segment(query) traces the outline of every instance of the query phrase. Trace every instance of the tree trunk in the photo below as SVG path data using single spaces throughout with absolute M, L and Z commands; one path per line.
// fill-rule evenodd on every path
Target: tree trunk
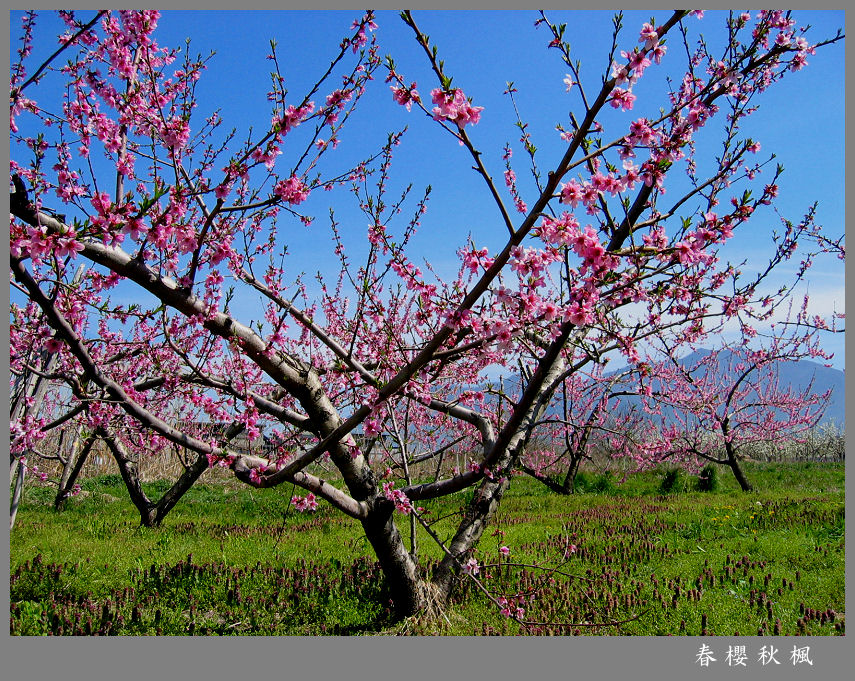
M 55 510 L 59 511 L 63 510 L 79 475 L 98 436 L 93 433 L 86 438 L 81 447 L 79 452 L 75 453 L 77 446 L 76 441 L 73 445 L 67 461 L 63 468 L 58 491 L 55 497 L 54 504 Z
M 582 457 L 571 453 L 571 460 L 566 473 L 562 486 L 562 494 L 573 494 L 575 490 L 575 478 L 578 472 Z
M 22 419 L 29 413 L 38 414 L 48 386 L 48 381 L 37 374 L 28 372 L 17 377 L 15 381 L 10 412 L 11 421 Z M 17 468 L 17 478 L 10 507 L 10 530 L 14 525 L 16 516 L 22 492 L 26 467 L 16 455 L 10 450 L 10 484 Z M 50 373 L 55 365 L 57 355 L 41 351 L 36 362 L 45 373 Z
M 191 465 L 186 467 L 180 477 L 163 495 L 155 504 L 155 515 L 153 521 L 153 526 L 159 526 L 165 517 L 189 489 L 208 468 L 209 464 L 207 456 L 202 454 L 197 454 L 196 459 Z
M 733 472 L 743 492 L 749 492 L 754 489 L 745 476 L 739 464 L 737 453 L 729 437 L 730 427 L 728 419 L 725 419 L 722 424 L 722 431 L 724 435 L 728 464 Z
M 14 525 L 22 494 L 25 473 L 26 469 L 24 464 L 19 458 L 17 465 L 17 476 L 15 483 L 10 509 L 10 532 Z
M 433 582 L 439 601 L 444 604 L 450 597 L 458 578 L 459 570 L 458 563 L 465 562 L 465 555 L 475 547 L 495 514 L 508 485 L 507 479 L 500 481 L 492 481 L 485 479 L 477 490 L 468 506 L 456 533 L 448 547 L 450 554 L 446 555 L 434 573 Z
M 474 548 L 498 509 L 502 498 L 509 485 L 509 480 L 505 475 L 493 480 L 485 477 L 468 506 L 453 538 L 448 546 L 448 552 L 434 573 L 433 583 L 441 603 L 446 603 L 454 588 L 464 556 Z M 556 353 L 547 366 L 538 379 L 540 385 L 536 389 L 535 396 L 515 431 L 511 435 L 504 449 L 495 460 L 494 469 L 498 471 L 513 471 L 519 464 L 519 459 L 529 441 L 534 426 L 545 411 L 551 385 L 563 371 L 565 364 Z M 566 337 L 557 343 L 566 342 Z
M 205 454 L 197 454 L 194 463 L 186 467 L 179 479 L 171 486 L 157 502 L 151 501 L 143 490 L 136 463 L 131 460 L 121 443 L 107 429 L 101 428 L 96 432 L 105 442 L 116 460 L 122 478 L 129 493 L 132 502 L 139 511 L 142 525 L 146 527 L 158 527 L 168 513 L 208 467 L 208 460 Z
M 97 433 L 107 445 L 113 455 L 132 502 L 140 514 L 142 525 L 146 527 L 154 527 L 155 515 L 155 505 L 148 498 L 142 488 L 136 464 L 127 455 L 122 445 L 112 434 L 104 428 L 99 428 Z
M 558 494 L 566 494 L 562 483 L 561 485 L 554 479 L 537 472 L 537 471 L 524 464 L 519 465 L 520 470 L 543 484 L 551 491 Z
M 745 476 L 736 457 L 729 454 L 729 459 L 728 464 L 732 470 L 743 492 L 749 492 L 753 491 L 753 487 Z
M 394 522 L 393 514 L 395 506 L 392 502 L 382 498 L 377 500 L 368 517 L 361 521 L 364 532 L 374 551 L 383 571 L 397 617 L 403 618 L 414 615 L 426 609 L 430 602 L 428 585 L 421 578 L 417 564 L 406 550 L 405 544 Z
M 419 575 L 418 565 L 407 550 L 406 545 L 394 522 L 393 515 L 395 504 L 380 494 L 377 479 L 362 453 L 355 457 L 351 454 L 357 443 L 350 434 L 331 444 L 328 450 L 331 460 L 341 473 L 349 493 L 355 500 L 367 502 L 369 506 L 368 516 L 361 521 L 364 532 L 375 553 L 383 571 L 397 615 L 402 618 L 413 615 L 427 608 L 429 588 Z M 305 376 L 305 390 L 292 390 L 311 421 L 319 437 L 326 437 L 342 424 L 340 415 L 327 396 L 315 371 L 307 370 Z

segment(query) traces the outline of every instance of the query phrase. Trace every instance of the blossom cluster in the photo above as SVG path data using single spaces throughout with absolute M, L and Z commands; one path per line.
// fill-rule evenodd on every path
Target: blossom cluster
M 416 88 L 416 83 L 413 81 L 409 87 L 399 86 L 389 86 L 392 91 L 394 100 L 399 104 L 406 107 L 407 111 L 411 110 L 413 103 L 421 103 L 421 98 Z
M 403 491 L 394 489 L 395 482 L 393 481 L 383 483 L 383 493 L 386 498 L 394 503 L 396 510 L 404 514 L 409 514 L 414 511 L 419 512 L 423 511 L 422 507 L 414 508 L 410 500 Z
M 507 618 L 512 616 L 518 619 L 522 619 L 525 613 L 525 609 L 523 606 L 526 602 L 526 595 L 519 595 L 510 597 L 502 596 L 498 599 L 498 603 L 501 608 L 500 613 Z M 532 594 L 532 598 L 534 598 L 534 594 Z
M 291 503 L 297 511 L 303 512 L 312 511 L 316 511 L 318 507 L 317 501 L 315 495 L 310 492 L 304 497 L 297 495 L 292 496 Z
M 478 123 L 484 107 L 472 105 L 470 101 L 461 89 L 455 88 L 448 91 L 437 88 L 431 91 L 432 101 L 436 106 L 432 110 L 433 118 L 438 121 L 448 120 L 454 123 L 461 129 L 470 124 L 474 125 Z
M 506 170 L 504 172 L 504 177 L 506 185 L 510 191 L 513 199 L 516 210 L 520 213 L 525 214 L 528 209 L 527 205 L 520 195 L 517 185 L 517 179 L 515 171 L 511 168 L 511 161 L 512 151 L 510 147 L 506 145 L 504 150 L 503 159 L 505 163 Z
M 300 204 L 308 198 L 310 190 L 297 176 L 292 176 L 286 180 L 280 180 L 274 187 L 274 194 L 287 203 L 293 205 Z
M 474 557 L 468 559 L 463 565 L 462 569 L 465 574 L 469 575 L 474 576 L 478 575 L 480 571 L 480 567 L 476 559 Z
M 365 15 L 360 19 L 353 22 L 351 29 L 356 31 L 356 35 L 350 41 L 352 51 L 355 53 L 366 44 L 368 40 L 366 31 L 374 32 L 378 27 L 374 19 L 374 15 L 373 11 L 367 11 Z
M 596 214 L 601 195 L 609 194 L 613 196 L 625 191 L 633 189 L 641 177 L 639 170 L 628 158 L 624 163 L 624 173 L 620 175 L 610 172 L 606 174 L 599 172 L 594 172 L 589 180 L 579 181 L 574 179 L 560 185 L 560 192 L 559 199 L 561 203 L 569 205 L 574 208 L 581 203 L 587 210 L 588 214 Z
M 651 57 L 659 65 L 668 48 L 661 42 L 659 33 L 655 27 L 649 23 L 645 23 L 642 28 L 638 42 L 643 43 L 643 49 L 635 48 L 630 52 L 621 51 L 623 62 L 613 61 L 611 75 L 617 87 L 613 89 L 609 104 L 614 108 L 619 108 L 623 110 L 629 110 L 633 108 L 636 97 L 632 92 L 632 87 L 642 76 L 646 68 L 651 65 Z

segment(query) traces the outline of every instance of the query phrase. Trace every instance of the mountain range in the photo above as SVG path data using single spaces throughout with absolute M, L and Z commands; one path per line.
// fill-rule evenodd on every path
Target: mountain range
M 820 394 L 832 390 L 825 410 L 818 425 L 833 425 L 843 430 L 845 429 L 845 372 L 819 363 L 806 360 L 799 360 L 790 362 L 783 362 L 778 366 L 779 384 L 782 389 L 790 388 L 797 390 L 806 388 L 813 379 L 813 393 Z M 705 356 L 709 355 L 712 351 L 700 349 L 680 359 L 680 363 L 684 366 L 692 366 Z M 726 357 L 721 363 L 726 365 Z

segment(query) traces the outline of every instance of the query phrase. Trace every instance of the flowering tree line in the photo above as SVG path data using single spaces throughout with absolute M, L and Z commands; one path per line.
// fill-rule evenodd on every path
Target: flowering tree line
M 789 12 L 729 13 L 717 44 L 687 37 L 703 12 L 678 11 L 625 32 L 617 16 L 607 72 L 587 82 L 560 26 L 541 13 L 535 24 L 558 59 L 578 108 L 557 129 L 562 158 L 543 169 L 522 117 L 517 121 L 531 181 L 518 180 L 511 144 L 504 147 L 504 184 L 495 181 L 482 156 L 476 125 L 489 113 L 464 94 L 410 11 L 400 14 L 431 73 L 421 86 L 380 53 L 371 11 L 356 20 L 320 77 L 302 96 L 289 93 L 276 46 L 271 44 L 270 120 L 247 133 L 223 133 L 220 113 L 196 111 L 195 91 L 207 60 L 157 43 L 157 11 L 59 12 L 67 28 L 53 55 L 32 64 L 38 14 L 26 12 L 10 81 L 10 275 L 14 298 L 10 318 L 12 393 L 10 480 L 23 474 L 50 433 L 60 430 L 80 435 L 63 459 L 63 499 L 95 440 L 106 442 L 145 524 L 157 524 L 208 467 L 225 467 L 248 486 L 299 486 L 293 505 L 308 512 L 323 502 L 359 522 L 382 567 L 397 610 L 403 616 L 445 604 L 462 575 L 477 579 L 476 549 L 514 475 L 541 467 L 529 445 L 546 437 L 582 454 L 593 437 L 607 437 L 621 453 L 647 465 L 667 454 L 690 463 L 723 456 L 693 434 L 701 428 L 721 436 L 728 465 L 739 432 L 755 438 L 774 422 L 786 431 L 815 419 L 821 400 L 748 380 L 782 357 L 824 356 L 815 335 L 829 324 L 802 311 L 761 341 L 759 328 L 788 302 L 787 288 L 768 291 L 770 275 L 799 252 L 798 280 L 821 251 L 843 254 L 842 239 L 823 233 L 810 212 L 769 232 L 770 258 L 751 276 L 723 257 L 722 249 L 747 229 L 762 229 L 782 171 L 760 156 L 760 143 L 741 137 L 740 124 L 778 81 L 805 66 L 816 49 L 843 39 L 841 34 L 814 41 Z M 495 207 L 494 229 L 505 236 L 501 248 L 480 247 L 473 237 L 459 244 L 457 275 L 442 279 L 409 245 L 427 210 L 430 192 L 390 195 L 394 151 L 404 137 L 394 132 L 373 155 L 341 172 L 328 163 L 368 88 L 390 88 L 389 104 L 432 119 L 480 178 Z M 353 230 L 330 213 L 332 274 L 320 275 L 315 295 L 284 257 L 293 230 L 311 222 L 300 205 L 321 191 L 349 192 L 369 225 L 358 249 L 349 248 Z M 727 329 L 738 329 L 743 377 L 724 396 L 712 377 L 675 360 Z M 685 426 L 628 438 L 626 424 L 606 424 L 602 416 L 629 386 L 653 416 L 668 406 L 685 408 Z M 666 60 L 684 62 L 684 75 L 670 84 L 655 118 L 633 117 L 635 83 Z M 139 460 L 174 450 L 189 452 L 184 472 L 158 501 L 144 495 L 137 471 Z M 438 537 L 418 503 L 472 489 L 451 537 Z M 400 512 L 441 546 L 444 558 L 429 575 L 394 523 Z M 255 437 L 269 431 L 276 454 L 271 459 L 234 452 L 228 442 L 240 432 Z M 716 159 L 695 159 L 695 137 L 713 121 L 724 131 Z M 787 418 L 739 417 L 751 402 L 769 405 Z M 256 296 L 264 318 L 250 323 L 237 296 Z M 207 421 L 231 425 L 217 438 L 185 425 Z M 524 621 L 522 605 L 487 594 L 508 615 Z M 603 368 L 613 355 L 628 363 L 620 382 Z M 627 114 L 611 131 L 598 120 L 611 110 Z M 39 89 L 47 75 L 63 79 L 62 90 Z M 318 476 L 317 461 L 336 469 L 334 480 Z M 449 471 L 441 462 L 453 454 L 467 462 Z M 486 384 L 486 370 L 502 372 L 502 385 Z

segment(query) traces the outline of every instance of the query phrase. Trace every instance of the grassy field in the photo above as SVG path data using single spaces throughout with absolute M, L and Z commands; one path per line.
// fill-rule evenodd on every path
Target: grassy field
M 394 622 L 380 572 L 357 523 L 323 505 L 313 514 L 286 511 L 291 487 L 255 491 L 235 481 L 212 480 L 196 485 L 169 515 L 161 528 L 143 529 L 117 475 L 89 479 L 63 513 L 53 511 L 51 489 L 28 487 L 10 541 L 10 630 L 13 635 L 265 634 L 618 635 L 841 635 L 845 629 L 844 544 L 844 468 L 842 464 L 750 464 L 745 470 L 758 491 L 744 495 L 722 470 L 716 492 L 696 492 L 693 477 L 677 478 L 668 493 L 662 493 L 663 470 L 631 475 L 619 485 L 613 476 L 588 473 L 580 479 L 578 494 L 559 497 L 528 477 L 515 478 L 495 522 L 476 552 L 484 585 L 497 597 L 504 596 L 525 609 L 524 619 L 537 623 L 525 627 L 505 617 L 467 581 L 443 616 Z M 437 534 L 448 538 L 465 496 L 424 504 Z M 428 570 L 440 557 L 440 551 L 422 531 L 417 536 L 417 550 Z M 400 530 L 409 538 L 409 519 L 400 515 Z M 497 550 L 503 544 L 512 550 L 506 558 Z

